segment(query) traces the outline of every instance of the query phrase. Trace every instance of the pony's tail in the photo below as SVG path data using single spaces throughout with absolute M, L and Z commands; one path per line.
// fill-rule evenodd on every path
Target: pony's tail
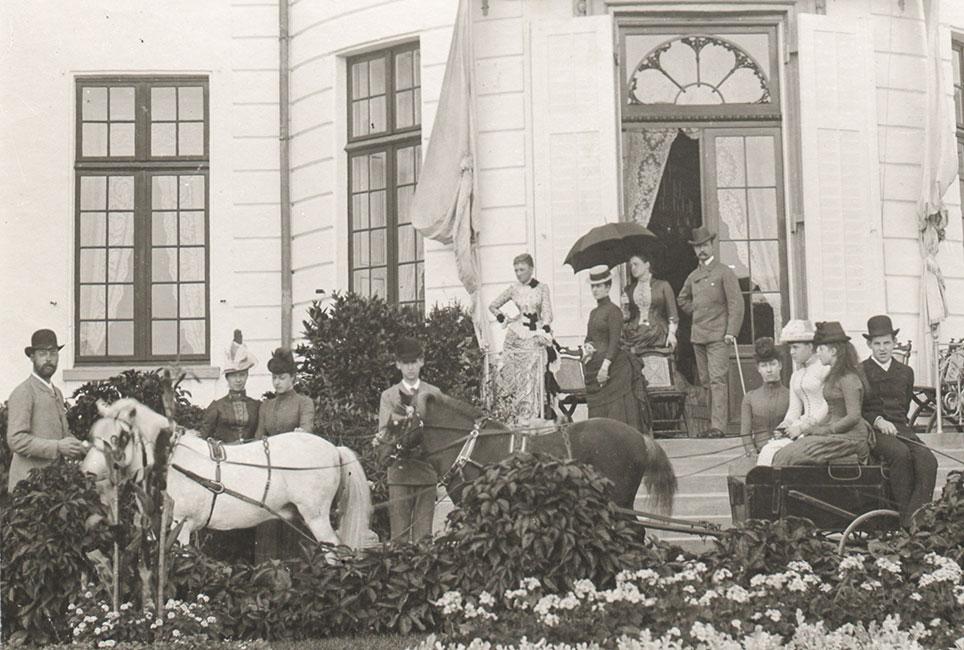
M 361 464 L 353 451 L 346 447 L 337 447 L 341 464 L 340 469 L 339 527 L 337 533 L 342 543 L 353 549 L 359 549 L 369 527 L 371 512 L 371 499 L 369 485 Z
M 646 459 L 643 476 L 650 502 L 661 514 L 668 515 L 672 514 L 673 500 L 678 487 L 677 479 L 670 461 L 662 447 L 650 436 L 643 436 L 646 442 Z

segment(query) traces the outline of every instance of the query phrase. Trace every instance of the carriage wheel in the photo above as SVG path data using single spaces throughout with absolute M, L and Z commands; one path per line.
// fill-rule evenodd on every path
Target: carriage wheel
M 877 509 L 865 513 L 857 517 L 843 532 L 837 550 L 838 554 L 842 555 L 845 549 L 848 539 L 856 532 L 859 527 L 867 521 L 879 517 L 885 517 L 894 518 L 899 520 L 900 515 L 897 511 L 888 509 Z

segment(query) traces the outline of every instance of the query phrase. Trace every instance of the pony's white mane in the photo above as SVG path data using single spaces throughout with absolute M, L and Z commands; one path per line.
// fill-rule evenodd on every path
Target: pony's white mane
M 161 430 L 169 425 L 168 419 L 164 416 L 155 412 L 134 398 L 122 398 L 109 405 L 98 401 L 98 410 L 103 417 L 107 417 L 123 421 L 136 429 L 143 436 L 144 440 L 150 443 L 155 443 Z

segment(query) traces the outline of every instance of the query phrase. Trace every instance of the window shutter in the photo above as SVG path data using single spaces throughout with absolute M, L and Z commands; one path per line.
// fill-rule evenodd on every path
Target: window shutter
M 568 345 L 578 344 L 584 338 L 588 314 L 595 305 L 582 272 L 577 278 L 564 260 L 572 244 L 591 227 L 618 220 L 619 202 L 615 72 L 612 17 L 607 15 L 540 22 L 532 26 L 532 93 L 536 261 L 540 279 L 550 283 L 555 315 L 553 327 L 560 341 Z M 618 304 L 615 288 L 612 298 Z
M 806 284 L 810 318 L 817 320 L 838 320 L 851 332 L 863 331 L 868 316 L 884 311 L 885 286 L 883 277 L 879 179 L 877 175 L 876 106 L 874 64 L 869 25 L 865 20 L 850 21 L 803 13 L 799 21 L 799 36 L 803 201 L 805 220 Z

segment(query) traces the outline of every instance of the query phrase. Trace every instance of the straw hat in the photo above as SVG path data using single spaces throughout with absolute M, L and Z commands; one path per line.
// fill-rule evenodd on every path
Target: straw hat
M 814 324 L 811 321 L 802 319 L 795 319 L 789 321 L 784 327 L 780 335 L 780 342 L 784 344 L 799 342 L 813 343 L 815 332 Z
M 240 331 L 236 331 L 235 338 L 230 345 L 225 351 L 225 358 L 222 371 L 224 375 L 247 370 L 255 366 L 258 362 L 257 358 L 251 353 L 243 343 L 241 338 Z
M 609 267 L 605 265 L 598 265 L 590 268 L 589 282 L 590 286 L 603 284 L 612 281 L 612 275 Z

